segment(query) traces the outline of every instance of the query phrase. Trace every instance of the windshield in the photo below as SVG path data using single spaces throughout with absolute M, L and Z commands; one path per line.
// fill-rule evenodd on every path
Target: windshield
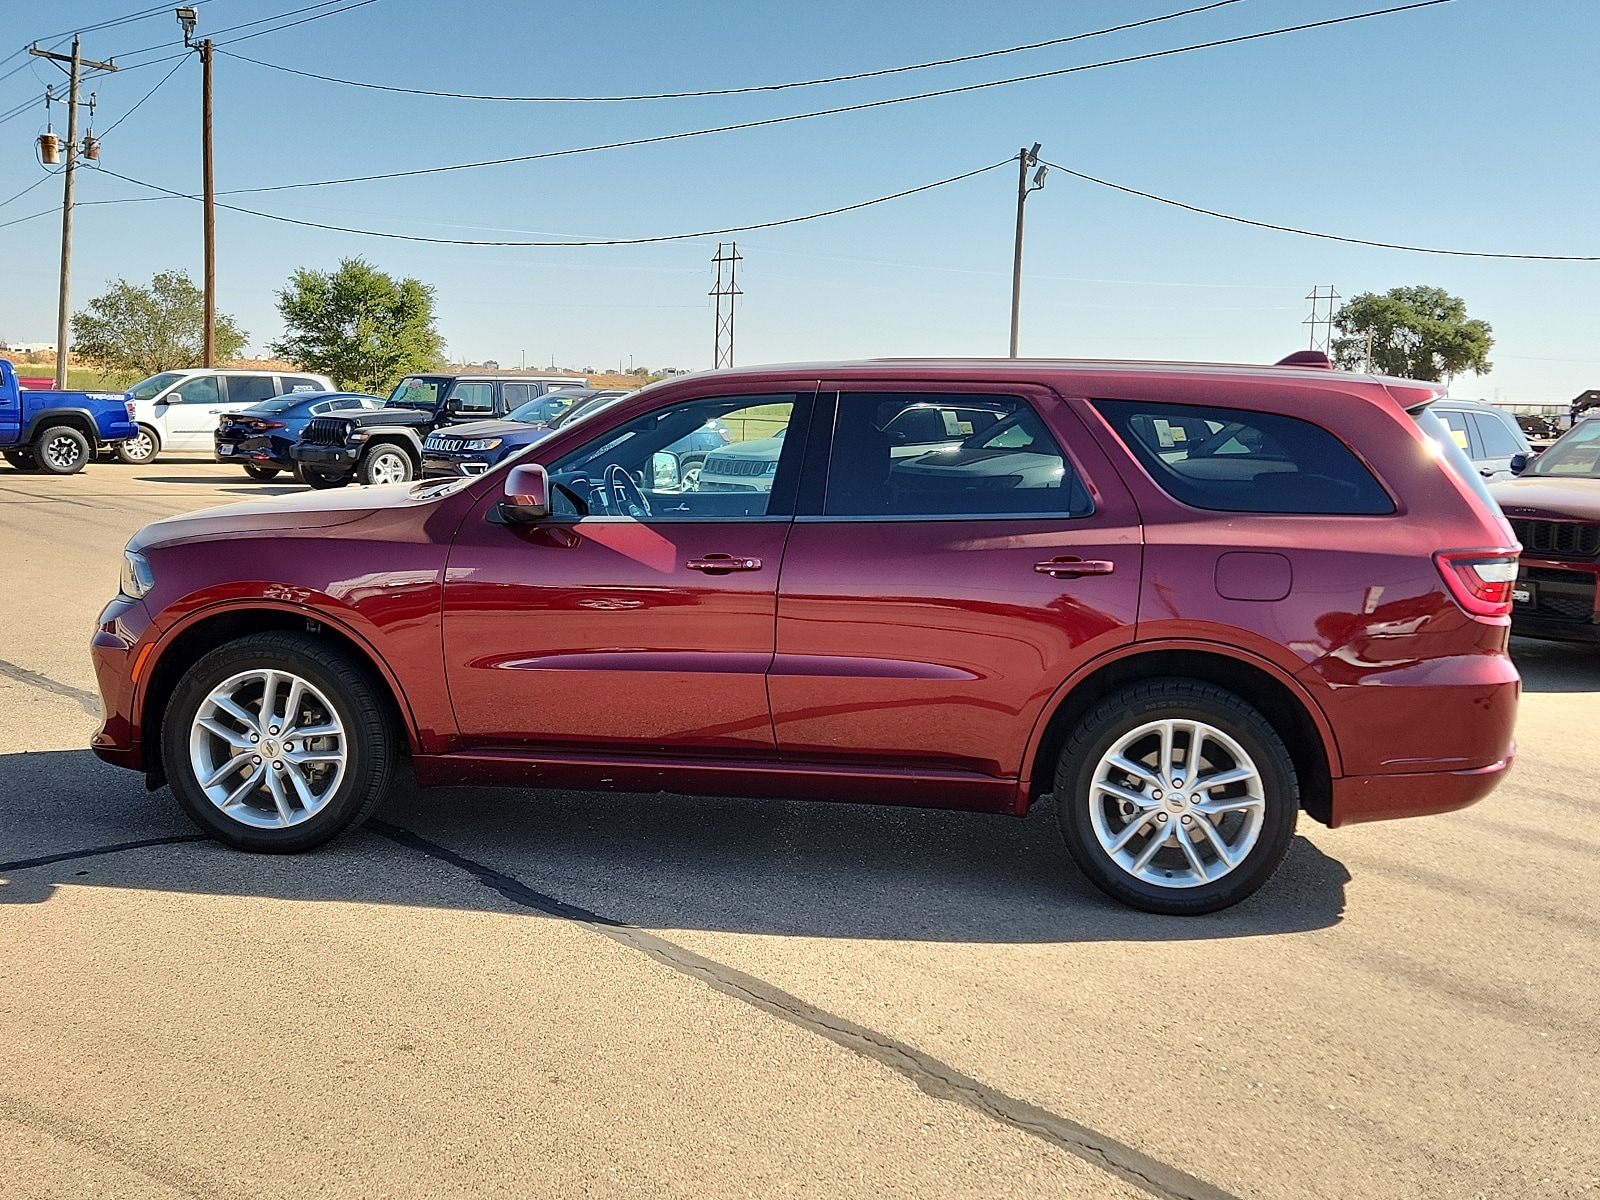
M 1540 476 L 1600 479 L 1600 420 L 1590 419 L 1581 422 L 1536 459 L 1528 473 Z
M 1428 407 L 1410 414 L 1418 426 L 1437 448 L 1438 455 L 1468 488 L 1494 512 L 1498 512 L 1498 505 L 1491 496 L 1482 477 L 1475 468 L 1451 430 L 1440 417 Z
M 441 391 L 450 381 L 415 378 L 406 378 L 399 383 L 387 401 L 388 407 L 406 407 L 431 411 L 436 410 Z
M 142 401 L 152 399 L 182 378 L 181 374 L 176 372 L 166 372 L 151 377 L 135 385 L 129 393 L 132 399 Z

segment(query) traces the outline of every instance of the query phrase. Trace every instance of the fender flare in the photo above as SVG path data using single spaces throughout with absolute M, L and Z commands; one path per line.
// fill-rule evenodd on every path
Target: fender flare
M 107 441 L 100 433 L 99 423 L 91 410 L 80 407 L 53 407 L 36 412 L 27 422 L 20 444 L 31 443 L 40 430 L 52 424 L 67 424 L 82 431 L 86 424 L 89 437 L 93 443 Z
M 1018 784 L 1017 813 L 1026 813 L 1029 802 L 1029 789 L 1037 764 L 1038 755 L 1055 714 L 1076 688 L 1095 673 L 1118 662 L 1148 654 L 1175 651 L 1188 651 L 1230 659 L 1260 671 L 1281 685 L 1301 703 L 1318 735 L 1332 778 L 1343 777 L 1342 760 L 1332 726 L 1320 704 L 1299 678 L 1284 671 L 1279 665 L 1260 655 L 1228 644 L 1194 639 L 1171 638 L 1127 643 L 1108 650 L 1080 667 L 1055 689 L 1037 717 L 1025 746 Z
M 150 658 L 139 672 L 129 704 L 137 724 L 131 734 L 134 745 L 143 745 L 146 730 L 145 713 L 149 684 L 156 674 L 165 655 L 186 632 L 205 621 L 233 612 L 273 611 L 318 622 L 335 630 L 355 645 L 379 674 L 396 702 L 412 753 L 423 753 L 417 720 L 408 695 L 385 658 L 369 638 L 348 622 L 332 617 L 325 611 L 311 609 L 303 604 L 259 595 L 234 597 L 210 603 L 185 614 L 161 632 L 151 644 Z

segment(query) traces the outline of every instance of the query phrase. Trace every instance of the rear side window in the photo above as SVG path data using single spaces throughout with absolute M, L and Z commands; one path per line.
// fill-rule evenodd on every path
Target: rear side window
M 287 393 L 324 390 L 324 386 L 314 379 L 302 376 L 282 376 L 281 380 L 283 391 Z
M 1219 511 L 1310 514 L 1385 515 L 1395 512 L 1393 501 L 1363 463 L 1338 438 L 1313 423 L 1284 415 L 1215 407 L 1100 399 L 1095 405 L 1157 483 L 1170 496 L 1193 507 Z
M 1480 412 L 1472 415 L 1482 443 L 1485 458 L 1501 458 L 1527 452 L 1520 437 L 1512 432 L 1504 419 L 1494 414 Z
M 277 393 L 273 377 L 268 375 L 258 376 L 234 375 L 224 377 L 227 393 L 227 402 L 234 405 L 253 405 L 262 401 L 276 397 Z

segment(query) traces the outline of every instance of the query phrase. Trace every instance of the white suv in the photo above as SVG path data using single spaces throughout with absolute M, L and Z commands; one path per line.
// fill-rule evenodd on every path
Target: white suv
M 338 390 L 329 376 L 313 374 L 252 370 L 202 369 L 165 371 L 136 384 L 130 391 L 138 434 L 119 445 L 117 455 L 122 461 L 137 465 L 149 463 L 163 450 L 203 452 L 208 459 L 214 453 L 213 436 L 220 414 L 248 408 L 262 401 L 289 393 Z

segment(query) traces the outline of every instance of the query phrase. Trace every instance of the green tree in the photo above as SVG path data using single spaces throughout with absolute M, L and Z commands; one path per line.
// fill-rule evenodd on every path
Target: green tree
M 306 369 L 328 374 L 342 387 L 386 394 L 405 374 L 442 364 L 444 342 L 434 325 L 434 289 L 412 278 L 397 281 L 360 258 L 342 260 L 336 272 L 326 273 L 304 268 L 296 270 L 283 290 L 277 293 L 278 308 L 286 326 L 285 336 L 271 345 L 272 352 L 299 362 Z
M 1379 373 L 1406 378 L 1435 381 L 1467 371 L 1482 375 L 1492 369 L 1487 357 L 1493 343 L 1491 325 L 1480 319 L 1468 318 L 1464 301 L 1436 287 L 1422 285 L 1393 288 L 1384 294 L 1364 293 L 1353 298 L 1334 316 L 1334 326 L 1344 336 L 1333 339 L 1333 356 L 1338 366 L 1361 370 L 1368 364 L 1369 348 L 1372 369 Z
M 72 317 L 72 352 L 112 376 L 140 378 L 168 370 L 203 365 L 204 296 L 183 271 L 157 273 L 148 286 L 138 286 L 120 278 L 109 285 L 108 290 Z M 235 359 L 248 338 L 229 316 L 217 314 L 214 349 L 218 360 Z

